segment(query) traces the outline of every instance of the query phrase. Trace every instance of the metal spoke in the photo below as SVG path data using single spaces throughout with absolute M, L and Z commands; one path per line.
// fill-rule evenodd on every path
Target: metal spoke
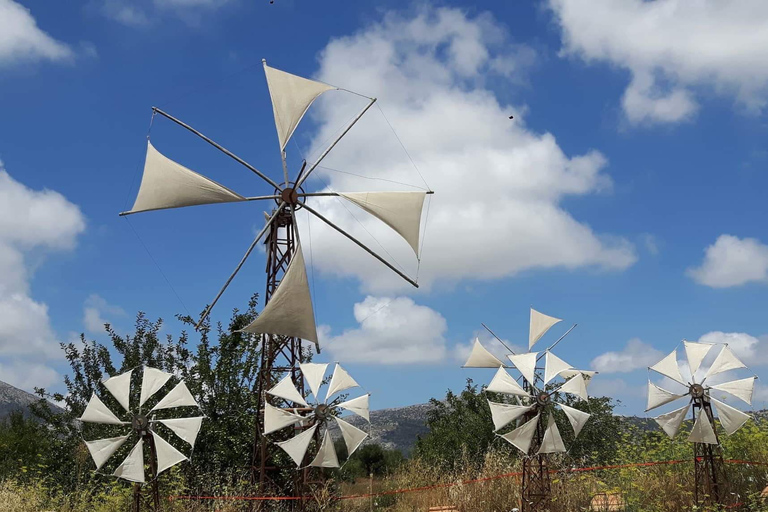
M 181 126 L 200 137 L 207 142 L 235 160 L 256 174 L 278 190 L 282 190 L 282 188 L 274 181 L 257 169 L 248 163 L 225 148 L 192 127 L 167 113 L 156 107 L 152 107 L 153 111 L 163 116 Z
M 267 221 L 264 227 L 258 234 L 233 272 L 212 302 L 206 309 L 199 321 L 195 326 L 196 331 L 200 327 L 211 311 L 219 299 L 223 294 L 233 279 L 240 270 L 251 253 L 278 215 L 283 209 L 287 203 L 282 202 Z
M 314 215 L 334 229 L 356 244 L 385 265 L 414 287 L 418 288 L 418 284 L 401 271 L 385 260 L 380 256 L 361 242 L 326 218 L 321 214 L 312 208 L 305 203 L 301 205 Z
M 366 106 L 352 121 L 346 128 L 326 149 L 315 162 L 311 166 L 297 182 L 294 188 L 299 188 L 304 181 L 308 178 L 311 173 L 327 155 L 335 146 L 348 132 L 376 101 L 374 97 Z
M 563 334 L 560 338 L 537 357 L 537 362 L 543 358 L 547 351 L 550 351 L 566 337 L 578 324 L 574 324 L 570 329 Z
M 515 355 L 515 353 L 510 347 L 505 344 L 503 340 L 496 335 L 490 328 L 483 323 L 480 324 L 495 338 L 513 355 Z

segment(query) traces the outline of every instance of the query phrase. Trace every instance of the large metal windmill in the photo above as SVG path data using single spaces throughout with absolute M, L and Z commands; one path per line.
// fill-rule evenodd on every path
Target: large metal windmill
M 647 412 L 687 396 L 688 403 L 684 406 L 654 418 L 670 438 L 675 438 L 690 408 L 694 423 L 687 440 L 693 443 L 694 452 L 695 482 L 694 498 L 697 504 L 722 504 L 726 497 L 727 478 L 715 422 L 715 412 L 726 434 L 731 435 L 744 425 L 750 416 L 712 396 L 712 391 L 722 391 L 751 405 L 755 376 L 724 382 L 714 382 L 720 374 L 734 370 L 748 368 L 734 354 L 727 344 L 715 344 L 683 341 L 687 364 L 682 365 L 677 361 L 677 348 L 649 369 L 668 378 L 679 386 L 684 386 L 685 391 L 678 393 L 667 390 L 653 383 L 649 374 Z M 716 345 L 721 345 L 721 349 L 712 363 L 703 373 L 702 362 Z
M 304 340 L 314 343 L 318 353 L 319 347 L 314 314 L 297 224 L 296 212 L 302 208 L 350 240 L 415 287 L 419 285 L 414 280 L 309 205 L 308 199 L 319 196 L 336 196 L 343 201 L 348 201 L 388 225 L 408 243 L 418 258 L 422 211 L 425 198 L 432 191 L 352 192 L 307 192 L 304 188 L 307 179 L 329 153 L 375 102 L 376 98 L 368 98 L 365 106 L 309 166 L 305 162 L 292 178 L 286 157 L 286 146 L 300 122 L 314 101 L 323 93 L 334 90 L 360 95 L 344 89 L 304 78 L 270 67 L 263 63 L 272 103 L 282 165 L 282 178 L 275 180 L 187 124 L 157 108 L 153 108 L 153 115 L 159 114 L 198 136 L 257 175 L 268 187 L 268 194 L 248 197 L 233 191 L 177 163 L 163 155 L 148 141 L 144 171 L 137 198 L 131 210 L 120 215 L 156 210 L 217 203 L 252 201 L 267 201 L 276 204 L 266 215 L 266 223 L 251 244 L 240 262 L 200 319 L 199 327 L 262 238 L 266 237 L 266 289 L 263 311 L 244 331 L 264 335 L 260 372 L 255 391 L 265 404 L 272 398 L 265 392 L 273 386 L 273 376 L 277 373 L 288 373 L 300 393 L 305 394 L 304 383 L 299 369 Z M 255 428 L 252 480 L 264 489 L 269 480 L 268 471 L 280 469 L 270 453 L 271 443 L 263 436 L 264 418 L 260 413 Z
M 114 413 L 94 392 L 79 420 L 84 423 L 100 425 L 109 432 L 107 437 L 84 441 L 99 471 L 109 468 L 113 476 L 135 483 L 133 511 L 137 512 L 141 507 L 140 486 L 149 481 L 151 488 L 150 509 L 159 510 L 158 475 L 176 464 L 189 459 L 203 420 L 199 407 L 183 380 L 178 381 L 171 389 L 167 385 L 174 375 L 146 366 L 141 369 L 141 387 L 131 386 L 135 369 L 110 378 L 101 383 L 123 410 Z M 113 457 L 127 442 L 132 448 L 117 466 L 111 463 Z M 179 408 L 186 413 L 192 412 L 197 414 L 182 416 L 170 412 Z M 145 473 L 145 459 L 150 469 L 149 479 Z M 167 439 L 173 440 L 175 444 L 169 443 Z M 182 449 L 185 453 L 176 448 L 174 444 Z M 158 393 L 165 388 L 166 393 Z
M 577 370 L 550 351 L 572 330 L 575 325 L 542 353 L 530 351 L 536 342 L 544 336 L 549 329 L 561 320 L 530 309 L 529 351 L 525 353 L 515 353 L 499 338 L 489 330 L 510 352 L 506 357 L 522 376 L 517 381 L 504 369 L 509 366 L 490 352 L 476 339 L 469 357 L 464 364 L 464 368 L 497 368 L 497 372 L 486 390 L 514 398 L 515 403 L 498 403 L 489 401 L 495 431 L 500 436 L 520 450 L 524 454 L 521 496 L 521 508 L 523 512 L 529 512 L 547 509 L 551 492 L 547 454 L 567 452 L 552 411 L 557 407 L 563 411 L 577 437 L 589 418 L 589 414 L 564 404 L 555 402 L 553 398 L 559 393 L 571 394 L 583 400 L 588 400 L 587 385 L 596 372 Z M 514 422 L 514 429 L 502 434 L 498 433 Z M 544 367 L 539 366 L 540 360 L 544 358 Z M 565 381 L 557 383 L 558 378 Z

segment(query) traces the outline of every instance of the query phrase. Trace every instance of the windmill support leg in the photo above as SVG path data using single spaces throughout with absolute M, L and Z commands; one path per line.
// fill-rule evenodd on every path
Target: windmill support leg
M 694 497 L 696 506 L 717 505 L 725 505 L 727 493 L 727 477 L 721 449 L 719 444 L 694 443 L 694 478 L 695 482 Z M 710 402 L 696 400 L 693 406 L 693 413 L 695 418 L 698 410 L 703 410 L 711 423 L 715 424 Z
M 523 458 L 522 476 L 521 497 L 520 508 L 522 512 L 536 512 L 545 511 L 549 509 L 551 493 L 551 484 L 547 459 L 548 456 L 541 454 Z M 539 423 L 536 432 L 532 441 L 531 450 L 535 452 L 540 446 L 544 436 L 545 429 L 543 424 Z M 527 418 L 524 421 L 531 419 Z

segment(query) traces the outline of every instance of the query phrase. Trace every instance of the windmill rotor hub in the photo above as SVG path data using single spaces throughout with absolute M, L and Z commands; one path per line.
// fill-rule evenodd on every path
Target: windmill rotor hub
M 536 401 L 539 406 L 543 406 L 549 403 L 550 399 L 550 398 L 549 394 L 543 391 L 536 395 Z
M 325 404 L 320 404 L 315 408 L 314 413 L 317 419 L 321 421 L 324 421 L 328 419 L 332 416 L 332 412 L 330 407 Z
M 280 194 L 282 201 L 283 201 L 290 205 L 294 205 L 298 204 L 299 199 L 297 190 L 293 188 L 289 187 L 282 190 Z
M 700 398 L 704 397 L 704 387 L 700 384 L 692 384 L 689 389 L 691 396 L 695 398 Z
M 139 433 L 143 434 L 149 430 L 149 422 L 148 417 L 144 415 L 139 414 L 133 416 L 132 422 L 132 426 L 133 430 Z

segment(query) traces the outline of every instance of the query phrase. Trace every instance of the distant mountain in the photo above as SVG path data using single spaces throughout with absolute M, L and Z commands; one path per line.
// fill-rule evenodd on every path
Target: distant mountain
M 419 404 L 410 406 L 396 408 L 375 410 L 370 412 L 371 428 L 371 438 L 365 442 L 379 444 L 388 449 L 397 449 L 407 455 L 411 452 L 419 435 L 425 435 L 429 430 L 426 425 L 427 413 L 434 407 L 429 404 Z M 363 418 L 355 415 L 351 415 L 343 418 L 355 426 L 364 430 L 368 430 L 367 424 Z
M 30 404 L 40 399 L 35 395 L 22 390 L 0 380 L 0 420 L 10 416 L 13 412 L 18 411 L 22 412 L 25 416 L 30 417 L 31 413 L 29 409 Z

